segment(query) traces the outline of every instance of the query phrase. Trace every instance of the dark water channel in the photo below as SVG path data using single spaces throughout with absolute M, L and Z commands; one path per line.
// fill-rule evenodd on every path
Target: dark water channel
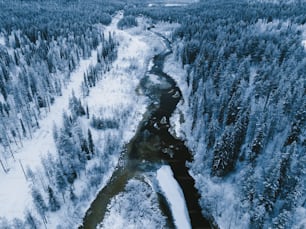
M 149 70 L 141 81 L 140 88 L 152 101 L 152 102 L 142 120 L 134 137 L 126 147 L 126 149 L 121 156 L 119 165 L 108 184 L 101 190 L 96 198 L 92 203 L 83 220 L 83 224 L 80 228 L 90 229 L 95 228 L 102 221 L 107 210 L 107 206 L 111 198 L 122 192 L 129 179 L 133 178 L 142 173 L 150 171 L 156 171 L 162 163 L 170 165 L 175 178 L 181 187 L 184 194 L 191 222 L 192 228 L 211 228 L 209 221 L 204 218 L 201 213 L 201 209 L 198 203 L 199 195 L 197 191 L 194 187 L 194 179 L 188 174 L 188 169 L 185 165 L 187 161 L 192 161 L 192 156 L 184 142 L 173 137 L 169 132 L 170 123 L 169 119 L 181 98 L 181 92 L 172 78 L 163 72 L 163 67 L 165 59 L 172 51 L 170 42 L 160 34 L 156 34 L 162 38 L 167 47 L 167 49 L 153 57 L 153 67 Z M 160 207 L 163 213 L 168 218 L 167 227 L 174 228 L 174 225 L 170 210 L 166 200 L 160 193 L 159 198 Z M 157 78 L 159 83 L 155 84 L 156 80 Z M 152 78 L 155 78 L 155 82 Z

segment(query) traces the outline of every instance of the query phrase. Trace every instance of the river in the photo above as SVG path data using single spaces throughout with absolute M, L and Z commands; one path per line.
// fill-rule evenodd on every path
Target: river
M 160 34 L 156 33 L 162 39 L 166 46 L 165 50 L 153 57 L 153 66 L 147 72 L 140 83 L 139 88 L 144 94 L 150 98 L 152 102 L 144 116 L 139 126 L 135 135 L 127 145 L 125 150 L 121 156 L 119 166 L 113 174 L 109 182 L 99 193 L 96 198 L 91 204 L 83 220 L 83 224 L 80 228 L 90 229 L 95 228 L 103 219 L 107 209 L 107 205 L 113 197 L 123 191 L 127 182 L 138 174 L 150 171 L 156 171 L 161 162 L 168 164 L 171 168 L 175 178 L 183 191 L 191 222 L 192 228 L 211 228 L 209 221 L 202 216 L 200 207 L 198 203 L 199 195 L 194 186 L 195 182 L 188 172 L 189 169 L 185 166 L 186 162 L 192 160 L 192 156 L 184 142 L 172 136 L 169 131 L 170 125 L 169 117 L 170 118 L 182 96 L 181 92 L 176 83 L 170 76 L 163 72 L 163 66 L 166 57 L 172 53 L 171 44 L 168 39 L 164 37 Z M 164 215 L 168 218 L 167 223 L 167 227 L 174 228 L 174 224 L 168 204 L 164 197 L 159 193 L 159 201 L 160 207 Z M 157 78 L 159 83 L 154 84 L 152 78 Z

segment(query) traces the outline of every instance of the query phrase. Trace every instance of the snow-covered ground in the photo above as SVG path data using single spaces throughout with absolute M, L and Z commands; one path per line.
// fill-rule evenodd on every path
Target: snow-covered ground
M 166 221 L 160 210 L 158 201 L 157 196 L 153 189 L 149 184 L 142 181 L 135 179 L 131 179 L 125 187 L 125 191 L 119 194 L 113 198 L 108 206 L 108 210 L 102 223 L 97 227 L 103 229 L 110 229 L 108 228 L 116 229 L 133 229 L 144 228 L 148 229 L 161 228 L 165 228 Z
M 303 40 L 302 43 L 303 46 L 306 50 L 306 40 Z
M 1 33 L 0 36 L 0 45 L 6 46 L 5 45 L 5 40 L 3 35 Z
M 112 199 L 107 207 L 108 210 L 105 215 L 103 222 L 97 227 L 101 229 L 106 229 L 110 228 L 115 229 L 120 229 L 127 228 L 131 229 L 146 228 L 150 229 L 157 228 L 165 228 L 166 222 L 166 218 L 162 215 L 157 198 L 156 189 L 164 195 L 169 205 L 176 228 L 181 229 L 191 229 L 190 220 L 183 193 L 179 185 L 173 176 L 173 173 L 169 165 L 162 165 L 157 171 L 151 174 L 145 174 L 140 177 L 137 177 L 130 180 L 126 186 L 124 192 L 120 193 Z
M 182 139 L 185 139 L 185 131 L 183 131 L 183 129 L 182 125 L 183 125 L 189 120 L 185 120 L 184 115 L 184 113 L 188 112 L 188 105 L 186 100 L 188 97 L 189 93 L 187 84 L 185 80 L 186 72 L 182 67 L 180 63 L 180 61 L 176 60 L 175 56 L 176 55 L 172 54 L 166 59 L 164 66 L 164 72 L 171 76 L 176 82 L 178 85 L 182 93 L 182 99 L 177 106 L 177 108 L 170 119 L 171 125 L 171 131 L 173 135 Z
M 165 1 L 152 1 L 152 3 L 150 3 L 149 2 L 148 7 L 153 7 L 159 5 L 164 5 L 166 7 L 183 7 L 189 4 L 196 3 L 200 1 L 198 0 L 167 0 Z
M 89 96 L 83 99 L 83 104 L 88 104 L 89 110 L 91 114 L 98 114 L 104 117 L 111 118 L 126 112 L 128 115 L 125 120 L 121 120 L 120 126 L 123 127 L 118 133 L 113 133 L 121 139 L 120 143 L 123 144 L 128 141 L 134 134 L 138 124 L 141 119 L 146 107 L 146 101 L 144 97 L 137 95 L 136 90 L 140 79 L 143 75 L 146 69 L 149 59 L 153 56 L 154 48 L 146 42 L 143 35 L 128 34 L 130 32 L 118 30 L 116 24 L 123 15 L 119 13 L 114 19 L 111 25 L 105 28 L 105 35 L 109 32 L 114 32 L 117 40 L 119 41 L 118 58 L 113 64 L 113 68 L 108 72 L 104 74 L 102 80 L 97 83 L 96 87 L 91 89 Z M 40 122 L 41 124 L 39 129 L 33 133 L 33 138 L 24 141 L 23 146 L 14 154 L 16 161 L 12 160 L 7 161 L 6 166 L 10 169 L 6 175 L 2 170 L 0 176 L 0 216 L 10 220 L 17 217 L 22 219 L 24 215 L 24 210 L 33 208 L 31 193 L 30 184 L 26 179 L 22 169 L 30 168 L 34 171 L 41 170 L 41 158 L 48 153 L 55 154 L 56 150 L 52 130 L 55 123 L 60 128 L 62 124 L 62 111 L 68 109 L 69 98 L 73 90 L 77 98 L 82 97 L 81 86 L 84 74 L 90 65 L 95 65 L 97 62 L 97 52 L 93 51 L 91 57 L 86 60 L 81 60 L 80 65 L 77 69 L 71 76 L 71 81 L 63 91 L 63 95 L 57 98 L 51 108 L 51 110 Z M 74 210 L 63 207 L 60 212 L 58 212 L 48 215 L 48 222 L 51 228 L 55 228 L 58 223 L 65 225 L 66 218 L 72 215 Z M 76 182 L 76 194 L 88 189 L 88 187 L 84 187 L 86 176 L 81 176 Z M 115 167 L 121 152 L 118 152 L 111 161 L 112 168 L 101 183 L 105 185 Z M 105 133 L 100 134 L 93 132 L 94 142 L 103 143 Z M 90 202 L 88 203 L 83 203 L 74 208 L 84 213 Z M 100 187 L 96 189 L 91 188 L 92 200 Z M 84 121 L 84 126 L 89 125 L 88 121 Z M 62 212 L 66 210 L 71 212 Z
M 191 229 L 190 219 L 188 213 L 187 207 L 185 201 L 184 195 L 179 185 L 173 176 L 173 173 L 169 165 L 163 165 L 157 172 L 157 179 L 159 183 L 159 185 L 166 198 L 167 199 L 171 209 L 175 224 L 177 229 Z

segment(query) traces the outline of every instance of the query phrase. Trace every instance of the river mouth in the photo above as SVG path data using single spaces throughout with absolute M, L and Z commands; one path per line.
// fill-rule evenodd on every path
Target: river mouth
M 176 108 L 176 106 L 181 99 L 181 92 L 174 81 L 170 76 L 163 72 L 163 66 L 165 58 L 171 53 L 171 46 L 169 41 L 162 35 L 155 33 L 161 37 L 166 45 L 166 50 L 154 56 L 153 61 L 153 66 L 147 72 L 139 84 L 140 91 L 152 100 L 139 126 L 135 135 L 127 145 L 125 150 L 121 155 L 117 169 L 113 174 L 109 182 L 99 193 L 96 198 L 92 203 L 83 220 L 83 224 L 80 228 L 90 229 L 96 228 L 99 223 L 103 221 L 110 200 L 124 190 L 125 186 L 130 179 L 141 176 L 143 174 L 151 172 L 155 172 L 164 164 L 170 165 L 175 178 L 181 187 L 184 194 L 191 222 L 192 228 L 211 228 L 209 222 L 203 218 L 200 207 L 198 203 L 199 195 L 194 187 L 194 180 L 189 174 L 185 163 L 192 160 L 191 154 L 182 141 L 175 138 L 169 133 L 170 123 L 169 119 Z M 158 193 L 158 197 L 160 208 L 163 214 L 167 218 L 166 222 L 167 228 L 175 228 L 169 205 L 161 193 Z

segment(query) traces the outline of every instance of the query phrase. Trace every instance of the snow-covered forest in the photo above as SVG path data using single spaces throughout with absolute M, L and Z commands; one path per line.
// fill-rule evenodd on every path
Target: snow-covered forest
M 117 13 L 125 5 L 116 2 L 90 1 L 82 3 L 51 1 L 44 3 L 33 1 L 1 1 L 1 12 L 1 137 L 0 160 L 1 164 L 0 195 L 1 206 L 0 215 L 1 228 L 55 228 L 60 225 L 64 228 L 74 227 L 79 224 L 91 200 L 102 185 L 105 185 L 116 165 L 123 146 L 132 136 L 145 108 L 145 100 L 136 94 L 137 79 L 142 75 L 146 60 L 151 52 L 144 43 L 133 37 L 115 32 L 122 15 Z
M 156 56 L 168 48 L 164 40 L 169 39 L 172 48 L 163 65 L 163 71 L 172 77 L 180 90 L 182 97 L 170 119 L 169 127 L 172 135 L 185 143 L 192 155 L 192 161 L 186 163 L 200 196 L 199 201 L 202 215 L 218 228 L 306 228 L 306 13 L 306 1 L 213 0 L 187 1 L 115 1 L 101 0 L 71 1 L 49 0 L 43 1 L 29 0 L 19 1 L 1 0 L 0 5 L 0 223 L 0 228 L 78 228 L 87 210 L 101 189 L 109 184 L 115 171 L 125 166 L 125 156 L 129 150 L 127 146 L 139 131 L 141 124 L 158 106 L 158 102 L 141 85 Z M 185 209 L 184 198 L 178 198 L 173 202 L 168 192 L 183 195 L 171 172 L 161 172 L 166 166 L 164 161 L 153 166 L 128 180 L 121 191 L 110 198 L 104 218 L 97 228 L 143 228 L 189 227 L 180 225 L 178 209 Z M 151 74 L 152 89 L 167 87 L 166 83 Z M 147 140 L 147 151 L 151 152 L 154 147 L 163 152 L 173 152 L 176 147 L 163 149 Z M 168 201 L 171 218 L 161 206 L 160 194 Z M 168 123 L 163 118 L 158 125 Z M 141 162 L 146 166 L 147 158 Z M 190 223 L 187 215 L 186 222 Z
M 201 195 L 201 205 L 204 213 L 215 218 L 221 228 L 299 228 L 306 224 L 306 188 L 305 184 L 306 174 L 305 118 L 306 114 L 305 86 L 306 74 L 306 49 L 305 45 L 306 33 L 306 2 L 280 2 L 208 1 L 203 2 L 183 9 L 172 10 L 164 9 L 141 9 L 142 13 L 157 21 L 161 19 L 177 22 L 182 25 L 171 35 L 175 46 L 175 53 L 166 66 L 167 70 L 179 82 L 184 94 L 184 100 L 172 121 L 179 125 L 176 135 L 183 137 L 194 154 L 194 161 L 189 165 Z M 184 74 L 177 73 L 179 68 L 183 68 Z M 132 13 L 138 15 L 139 8 Z

